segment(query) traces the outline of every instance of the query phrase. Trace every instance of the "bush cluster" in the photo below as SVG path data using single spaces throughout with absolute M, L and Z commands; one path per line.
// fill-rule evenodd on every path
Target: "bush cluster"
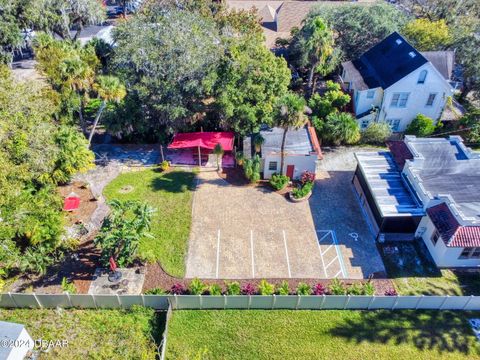
M 287 185 L 290 180 L 291 179 L 287 176 L 285 175 L 275 174 L 277 173 L 273 174 L 269 182 L 270 182 L 270 185 L 276 190 L 282 190 Z
M 304 296 L 313 295 L 375 295 L 375 289 L 374 284 L 370 281 L 363 283 L 359 282 L 348 285 L 337 279 L 333 279 L 328 286 L 318 283 L 311 285 L 300 281 L 295 289 L 290 289 L 289 283 L 285 280 L 277 284 L 269 283 L 266 279 L 261 280 L 257 286 L 252 283 L 247 283 L 242 286 L 236 281 L 230 282 L 225 282 L 225 290 L 218 284 L 207 285 L 197 278 L 190 281 L 190 283 L 188 287 L 180 283 L 175 283 L 168 292 L 159 288 L 150 289 L 144 293 L 148 295 L 159 294 L 194 295 L 274 295 L 300 295 Z M 395 289 L 385 291 L 385 295 L 390 296 L 397 296 Z
M 292 192 L 292 194 L 295 199 L 299 199 L 304 197 L 307 196 L 310 191 L 312 191 L 313 187 L 313 182 L 308 182 L 304 184 L 303 185 L 293 189 Z

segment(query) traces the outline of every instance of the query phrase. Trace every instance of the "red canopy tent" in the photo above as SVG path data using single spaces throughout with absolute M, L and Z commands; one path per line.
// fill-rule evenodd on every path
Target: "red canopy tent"
M 221 144 L 223 151 L 232 151 L 234 144 L 234 132 L 193 132 L 191 133 L 180 133 L 175 135 L 172 142 L 168 147 L 170 149 L 198 148 L 199 158 L 199 164 L 201 164 L 200 159 L 200 149 L 202 148 L 210 150 L 213 150 L 217 144 Z

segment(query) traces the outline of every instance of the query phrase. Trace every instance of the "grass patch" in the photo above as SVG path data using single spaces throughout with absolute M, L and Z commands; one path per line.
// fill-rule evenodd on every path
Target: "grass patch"
M 104 193 L 107 199 L 132 200 L 146 201 L 157 210 L 153 217 L 151 233 L 153 238 L 146 237 L 141 240 L 139 248 L 139 255 L 150 261 L 159 261 L 165 271 L 174 276 L 183 277 L 185 273 L 185 259 L 191 224 L 191 206 L 195 175 L 191 172 L 175 171 L 160 173 L 155 168 L 138 172 L 129 172 L 120 175 L 105 188 Z
M 479 359 L 480 347 L 469 326 L 466 313 L 445 311 L 296 311 L 287 310 L 271 311 L 260 310 L 192 311 L 183 310 L 174 312 L 169 324 L 167 347 L 167 359 L 291 359 L 295 358 L 312 359 L 439 359 Z
M 42 351 L 40 359 L 136 359 L 155 359 L 157 352 L 157 346 L 160 342 L 164 324 L 164 313 L 157 313 L 152 309 L 140 307 L 134 307 L 131 311 L 121 310 L 84 310 L 18 309 L 12 310 L 0 309 L 0 320 L 24 324 L 31 337 L 35 340 L 39 339 L 51 341 L 62 340 L 68 340 L 68 346 L 64 348 L 58 347 L 51 347 L 48 352 Z
M 389 277 L 393 280 L 398 295 L 476 295 L 480 294 L 480 279 L 477 274 L 473 273 L 458 272 L 445 269 L 439 270 L 430 257 L 424 244 L 420 242 L 400 242 L 393 244 L 383 244 L 379 246 L 380 253 Z M 387 251 L 394 248 L 396 248 L 395 252 Z

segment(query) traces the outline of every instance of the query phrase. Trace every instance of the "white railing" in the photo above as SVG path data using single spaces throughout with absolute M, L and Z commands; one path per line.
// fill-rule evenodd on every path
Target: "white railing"
M 172 309 L 296 309 L 350 309 L 366 310 L 385 309 L 425 309 L 448 310 L 480 310 L 480 296 L 373 296 L 329 295 L 312 296 L 290 295 L 286 296 L 274 295 L 269 296 L 255 295 L 212 296 L 208 295 L 103 295 L 41 294 L 6 293 L 0 295 L 0 308 L 91 308 L 122 308 L 127 309 L 135 305 L 144 306 L 160 310 L 167 310 L 170 305 Z

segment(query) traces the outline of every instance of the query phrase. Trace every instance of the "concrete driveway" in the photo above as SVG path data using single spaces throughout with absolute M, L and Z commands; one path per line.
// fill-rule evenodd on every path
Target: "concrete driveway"
M 342 253 L 345 266 L 350 278 L 366 278 L 373 273 L 384 273 L 385 269 L 381 258 L 378 252 L 373 235 L 368 226 L 351 182 L 356 166 L 356 161 L 353 154 L 360 149 L 339 147 L 330 149 L 323 149 L 324 158 L 321 163 L 321 169 L 313 195 L 309 201 L 312 215 L 316 229 L 329 230 L 334 235 Z M 362 152 L 370 150 L 362 148 Z
M 193 203 L 192 226 L 186 269 L 186 277 L 236 279 L 259 278 L 304 278 L 349 277 L 342 269 L 342 256 L 338 256 L 337 246 L 332 246 L 334 240 L 331 234 L 317 233 L 308 202 L 298 203 L 291 203 L 282 196 L 262 188 L 245 186 L 234 186 L 219 178 L 216 172 L 200 172 Z M 320 236 L 324 236 L 320 244 Z

